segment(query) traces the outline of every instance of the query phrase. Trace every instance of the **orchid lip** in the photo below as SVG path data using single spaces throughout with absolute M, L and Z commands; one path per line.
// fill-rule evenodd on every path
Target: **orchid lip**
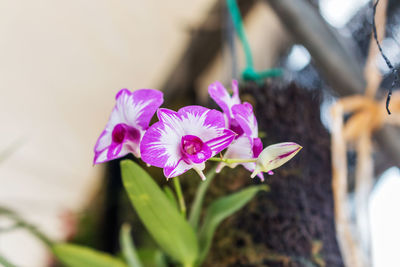
M 229 129 L 233 131 L 236 134 L 235 138 L 236 140 L 239 136 L 243 135 L 244 132 L 242 128 L 236 120 L 232 119 L 229 122 Z
M 127 125 L 123 123 L 120 123 L 115 126 L 112 132 L 112 142 L 116 144 L 120 144 L 124 142 L 127 139 L 131 141 L 137 143 L 140 139 L 140 131 L 133 127 Z
M 111 158 L 115 157 L 122 151 L 123 147 L 124 147 L 132 151 L 134 151 L 134 147 L 130 144 L 136 144 L 140 142 L 140 137 L 141 135 L 139 130 L 126 124 L 122 123 L 120 123 L 115 126 L 111 134 L 111 139 L 112 141 L 109 147 L 107 154 L 108 157 Z M 138 156 L 140 156 L 140 152 L 139 151 Z
M 192 135 L 186 135 L 182 137 L 181 142 L 181 151 L 184 157 L 185 162 L 189 163 L 201 163 L 208 159 L 212 154 L 211 150 L 199 137 Z

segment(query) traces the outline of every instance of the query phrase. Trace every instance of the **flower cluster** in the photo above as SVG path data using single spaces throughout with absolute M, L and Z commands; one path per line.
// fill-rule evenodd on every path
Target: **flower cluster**
M 247 102 L 241 103 L 239 96 L 237 81 L 232 81 L 232 97 L 220 82 L 215 82 L 209 86 L 209 93 L 211 97 L 219 106 L 223 112 L 199 106 L 187 106 L 175 111 L 159 107 L 163 104 L 163 95 L 160 91 L 149 89 L 142 89 L 131 92 L 125 88 L 116 94 L 116 105 L 104 130 L 98 139 L 94 149 L 94 164 L 100 163 L 122 157 L 130 153 L 139 158 L 149 165 L 163 168 L 166 178 L 175 177 L 193 168 L 204 179 L 203 169 L 207 160 L 221 161 L 216 171 L 219 172 L 225 165 L 233 168 L 240 164 L 253 173 L 251 177 L 257 176 L 264 181 L 263 172 L 272 174 L 272 170 L 282 165 L 294 156 L 302 148 L 295 143 L 289 142 L 272 145 L 264 149 L 261 140 L 258 136 L 258 124 L 251 105 Z M 159 121 L 150 126 L 150 121 L 156 112 Z M 214 156 L 225 150 L 224 157 L 219 158 Z
M 236 133 L 235 139 L 229 147 L 224 155 L 225 158 L 246 159 L 253 158 L 257 158 L 261 152 L 263 148 L 261 140 L 258 136 L 258 124 L 251 105 L 246 102 L 242 104 L 239 98 L 238 87 L 237 81 L 233 80 L 232 85 L 233 94 L 232 98 L 220 82 L 215 82 L 209 86 L 209 94 L 214 101 L 218 104 L 223 111 L 226 121 L 226 127 L 227 127 Z M 242 164 L 246 169 L 253 172 L 256 166 L 256 162 L 248 162 L 227 164 L 223 162 L 216 168 L 218 173 L 226 165 L 232 168 L 236 167 L 238 164 Z M 259 173 L 260 180 L 264 180 L 263 174 Z

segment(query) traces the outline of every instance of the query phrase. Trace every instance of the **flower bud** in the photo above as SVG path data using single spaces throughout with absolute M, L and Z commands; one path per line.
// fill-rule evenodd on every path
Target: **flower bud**
M 263 172 L 268 172 L 279 167 L 288 161 L 296 155 L 303 147 L 293 142 L 284 142 L 282 143 L 275 144 L 267 147 L 261 152 L 256 162 L 256 166 L 254 171 L 251 175 L 251 178 L 254 178 L 258 173 Z

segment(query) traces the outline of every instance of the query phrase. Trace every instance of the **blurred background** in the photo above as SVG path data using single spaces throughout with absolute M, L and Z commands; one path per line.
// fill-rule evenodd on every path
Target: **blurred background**
M 239 79 L 245 63 L 242 47 L 236 36 L 224 1 L 206 0 L 140 1 L 136 0 L 38 1 L 2 1 L 0 3 L 0 120 L 2 124 L 0 135 L 0 206 L 14 210 L 54 240 L 77 240 L 87 244 L 97 243 L 99 248 L 112 252 L 116 251 L 113 241 L 104 237 L 117 233 L 124 209 L 114 207 L 121 201 L 111 196 L 123 194 L 116 176 L 116 164 L 104 164 L 93 166 L 93 147 L 106 122 L 114 104 L 115 94 L 122 88 L 134 89 L 145 88 L 164 90 L 166 102 L 178 108 L 186 103 L 210 104 L 206 87 L 217 79 L 229 86 L 231 78 Z M 268 82 L 270 86 L 284 86 L 291 83 L 303 88 L 321 91 L 320 101 L 321 111 L 317 115 L 329 132 L 332 124 L 328 109 L 339 97 L 361 92 L 365 85 L 362 75 L 370 40 L 372 12 L 372 2 L 365 0 L 316 0 L 302 1 L 316 13 L 350 56 L 323 44 L 330 43 L 322 34 L 318 51 L 302 27 L 316 25 L 305 13 L 301 16 L 305 23 L 294 20 L 289 1 L 238 1 L 257 70 L 280 66 L 285 74 Z M 370 200 L 373 266 L 380 267 L 400 266 L 398 245 L 400 217 L 396 207 L 400 201 L 400 174 L 397 166 L 400 161 L 399 132 L 391 127 L 391 138 L 377 136 L 375 160 L 375 185 Z M 9 219 L 0 216 L 0 254 L 18 266 L 34 267 L 49 266 L 53 263 L 51 255 L 40 241 L 23 229 L 6 230 L 10 224 Z M 400 4 L 393 0 L 388 5 L 386 36 L 382 43 L 383 49 L 396 67 L 400 58 L 399 42 Z M 375 61 L 384 76 L 378 98 L 383 98 L 393 79 L 380 55 Z M 342 71 L 330 67 L 323 55 L 335 58 L 337 54 L 352 61 L 343 65 Z M 348 153 L 350 169 L 355 166 L 355 152 Z M 96 233 L 90 233 L 90 220 L 98 220 Z

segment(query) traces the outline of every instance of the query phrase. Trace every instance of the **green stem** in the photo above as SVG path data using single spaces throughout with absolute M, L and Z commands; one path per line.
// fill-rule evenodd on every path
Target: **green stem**
M 6 259 L 0 255 L 0 265 L 6 267 L 15 267 L 17 266 L 11 263 Z
M 211 182 L 216 175 L 216 167 L 218 166 L 214 166 L 210 169 L 206 175 L 207 179 L 206 180 L 201 182 L 198 188 L 196 193 L 195 198 L 191 207 L 189 217 L 189 222 L 195 230 L 197 228 L 199 219 L 205 194 Z
M 179 179 L 179 177 L 174 177 L 173 180 L 174 186 L 178 200 L 181 212 L 186 219 L 186 208 L 185 201 L 183 196 L 181 187 Z
M 137 254 L 137 251 L 132 238 L 131 233 L 131 228 L 129 224 L 125 223 L 124 223 L 121 228 L 119 237 L 121 250 L 122 254 L 130 267 L 142 267 L 143 265 L 140 260 Z
M 207 160 L 219 162 L 223 162 L 227 164 L 239 163 L 243 163 L 256 162 L 257 160 L 257 158 L 241 159 L 236 159 L 218 158 L 214 157 Z
M 8 227 L 6 227 L 0 228 L 0 234 L 12 231 L 21 227 L 23 227 L 18 223 L 14 223 L 14 224 Z
M 26 229 L 32 234 L 38 238 L 49 247 L 52 247 L 53 243 L 47 236 L 40 231 L 33 225 L 25 221 L 15 213 L 12 211 L 3 207 L 0 207 L 0 216 L 2 215 L 7 217 L 15 222 L 15 224 Z

